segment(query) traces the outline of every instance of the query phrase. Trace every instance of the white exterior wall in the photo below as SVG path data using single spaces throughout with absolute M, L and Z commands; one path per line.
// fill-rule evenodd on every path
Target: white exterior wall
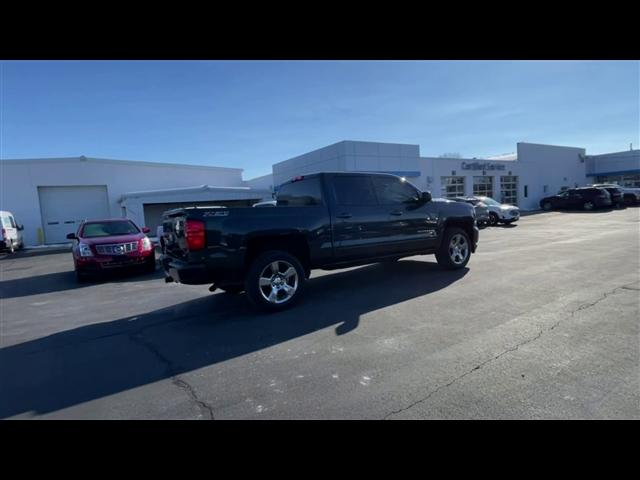
M 584 148 L 545 145 L 525 143 L 518 143 L 518 162 L 522 164 L 526 174 L 526 180 L 529 186 L 529 202 L 522 208 L 529 209 L 539 209 L 539 200 L 544 197 L 557 194 L 563 186 L 571 187 L 582 186 L 587 184 L 586 169 L 586 152 Z M 547 185 L 547 192 L 543 190 Z
M 599 155 L 587 156 L 587 175 L 592 176 L 612 174 L 610 175 L 621 174 L 636 174 L 640 173 L 640 149 L 625 151 Z
M 273 181 L 276 186 L 290 180 L 295 176 L 324 171 L 418 171 L 419 146 L 415 145 L 354 141 L 343 141 L 338 143 L 313 151 L 273 165 Z
M 109 201 L 110 216 L 121 217 L 121 207 L 118 203 L 119 198 L 127 192 L 168 188 L 187 187 L 206 184 L 218 186 L 243 186 L 242 169 L 214 167 L 164 164 L 97 159 L 66 158 L 62 159 L 0 160 L 0 210 L 7 210 L 13 212 L 17 222 L 25 226 L 23 233 L 26 245 L 37 245 L 37 229 L 43 228 L 37 186 L 48 186 L 106 185 Z M 142 225 L 144 221 L 143 213 L 140 208 L 139 215 L 130 215 L 131 219 Z
M 245 185 L 253 189 L 273 191 L 274 183 L 274 179 L 273 174 L 268 174 L 263 176 L 257 177 L 246 181 Z
M 295 176 L 313 173 L 321 171 L 341 171 L 345 169 L 345 164 L 344 160 L 345 152 L 345 142 L 341 142 L 274 164 L 272 168 L 273 174 L 273 183 L 276 188 L 283 183 L 290 180 Z

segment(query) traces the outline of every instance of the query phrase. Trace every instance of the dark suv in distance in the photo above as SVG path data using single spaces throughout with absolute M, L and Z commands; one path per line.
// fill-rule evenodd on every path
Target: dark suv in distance
M 540 207 L 544 210 L 549 211 L 555 209 L 580 209 L 588 211 L 598 208 L 612 207 L 611 196 L 607 190 L 595 187 L 582 187 L 565 190 L 556 195 L 544 198 L 540 200 Z
M 617 208 L 624 208 L 626 205 L 625 198 L 625 194 L 623 190 L 617 185 L 611 184 L 594 184 L 593 187 L 605 189 L 609 193 L 611 197 L 612 205 Z

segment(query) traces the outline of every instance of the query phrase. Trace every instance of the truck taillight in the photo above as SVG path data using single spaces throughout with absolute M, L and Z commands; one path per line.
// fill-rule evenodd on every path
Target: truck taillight
M 197 220 L 187 220 L 186 222 L 185 235 L 188 249 L 191 251 L 203 249 L 205 246 L 205 226 L 203 221 Z

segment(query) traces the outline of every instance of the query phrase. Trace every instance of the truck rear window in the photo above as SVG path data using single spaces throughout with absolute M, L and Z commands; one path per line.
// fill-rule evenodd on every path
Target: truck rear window
M 313 177 L 284 184 L 279 188 L 277 196 L 277 206 L 310 206 L 322 204 L 322 191 L 319 177 Z
M 336 175 L 332 180 L 334 190 L 337 204 L 343 206 L 372 206 L 378 204 L 371 179 L 367 176 L 358 176 Z

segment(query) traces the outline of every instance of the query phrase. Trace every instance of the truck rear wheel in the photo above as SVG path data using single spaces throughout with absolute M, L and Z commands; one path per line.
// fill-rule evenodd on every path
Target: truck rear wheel
M 456 227 L 450 227 L 445 230 L 441 244 L 436 254 L 437 263 L 444 268 L 452 270 L 460 269 L 466 266 L 470 258 L 471 252 L 471 243 L 467 234 L 463 229 Z
M 305 281 L 305 271 L 299 260 L 288 252 L 273 250 L 261 254 L 252 261 L 245 282 L 245 289 L 247 296 L 253 305 L 262 310 L 271 311 L 278 311 L 286 309 L 295 303 L 302 293 Z

